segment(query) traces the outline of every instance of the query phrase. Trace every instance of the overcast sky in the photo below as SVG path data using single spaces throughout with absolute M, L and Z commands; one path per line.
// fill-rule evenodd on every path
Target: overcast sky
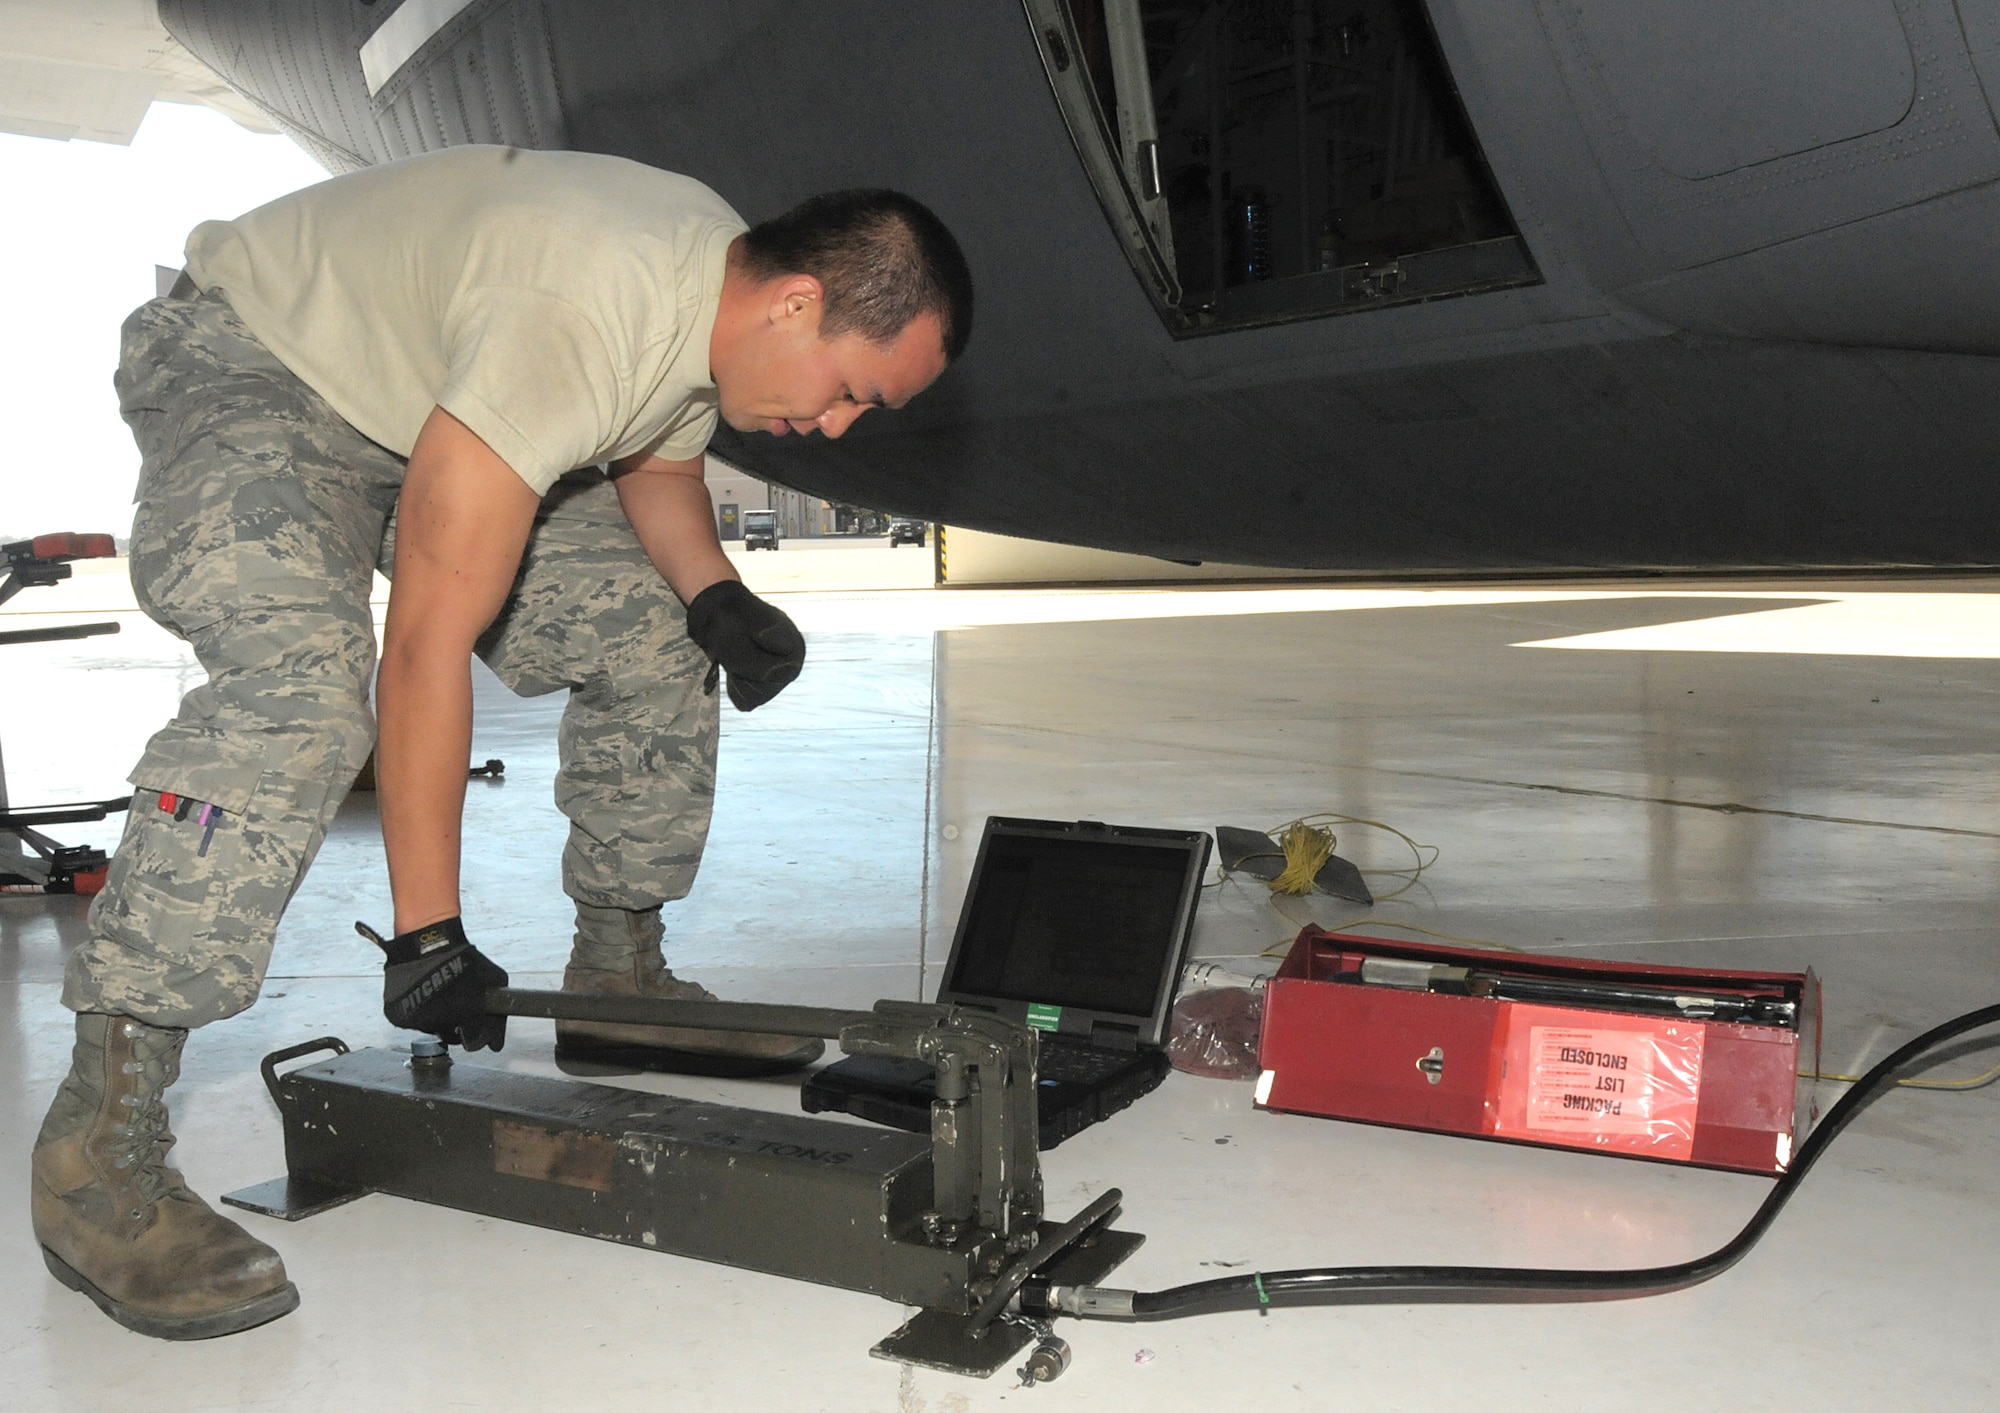
M 119 416 L 110 380 L 116 365 L 119 327 L 129 311 L 154 294 L 155 264 L 179 266 L 185 234 L 203 219 L 231 217 L 327 175 L 287 138 L 248 133 L 209 109 L 156 102 L 130 147 L 0 134 L 0 204 L 9 214 L 0 227 L 0 488 L 0 535 L 9 540 L 52 531 L 128 533 L 139 457 Z

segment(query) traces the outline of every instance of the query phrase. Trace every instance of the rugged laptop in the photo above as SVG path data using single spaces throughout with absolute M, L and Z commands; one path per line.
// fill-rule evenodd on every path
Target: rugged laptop
M 1123 1108 L 1159 1084 L 1170 1066 L 1162 1048 L 1212 844 L 1205 832 L 994 817 L 988 819 L 937 1000 L 994 1012 L 1042 1031 L 1038 1072 L 1040 1146 L 1046 1149 Z M 850 1057 L 818 1071 L 801 1090 L 806 1112 L 838 1111 L 913 1132 L 929 1131 L 934 1074 L 923 1062 Z

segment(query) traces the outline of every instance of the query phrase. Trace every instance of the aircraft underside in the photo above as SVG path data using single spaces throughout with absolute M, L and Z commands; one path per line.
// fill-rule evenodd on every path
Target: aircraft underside
M 968 355 L 906 413 L 866 418 L 838 444 L 723 432 L 713 449 L 727 460 L 807 492 L 958 525 L 1178 559 L 1360 571 L 1480 571 L 1992 565 L 2000 561 L 2000 496 L 1990 469 L 2000 427 L 2000 141 L 1981 81 L 2000 94 L 2000 23 L 1943 0 L 1687 0 L 1670 26 L 1649 8 L 1565 0 L 990 0 L 977 4 L 471 0 L 161 0 L 167 29 L 336 171 L 467 141 L 604 151 L 698 176 L 754 221 L 829 187 L 895 185 L 932 204 L 960 236 L 980 282 L 977 329 Z

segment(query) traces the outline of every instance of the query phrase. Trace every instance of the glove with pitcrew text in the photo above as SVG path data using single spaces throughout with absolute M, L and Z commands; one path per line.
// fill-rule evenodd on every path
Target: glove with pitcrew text
M 738 710 L 747 712 L 769 701 L 800 674 L 807 650 L 802 634 L 786 613 L 756 596 L 737 580 L 724 578 L 701 591 L 687 607 L 687 632 L 725 673 L 729 698 Z
M 427 1032 L 470 1050 L 504 1048 L 506 1017 L 485 1014 L 484 1001 L 487 991 L 508 985 L 508 973 L 480 953 L 466 938 L 460 917 L 456 916 L 386 939 L 358 921 L 355 929 L 384 949 L 384 1016 L 397 1027 Z

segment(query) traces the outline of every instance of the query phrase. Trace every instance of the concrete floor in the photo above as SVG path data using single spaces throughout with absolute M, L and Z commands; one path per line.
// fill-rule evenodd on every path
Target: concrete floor
M 755 716 L 726 715 L 718 811 L 701 882 L 669 919 L 674 962 L 728 997 L 843 1005 L 927 994 L 951 933 L 982 819 L 994 812 L 1206 829 L 1333 810 L 1390 823 L 1442 851 L 1418 885 L 1358 928 L 1397 923 L 1532 948 L 1657 961 L 1817 969 L 1826 980 L 1828 1068 L 1855 1071 L 1921 1028 L 1999 996 L 2000 584 L 1941 585 L 1710 585 L 1503 590 L 1206 589 L 1148 593 L 800 592 L 781 599 L 809 632 L 813 658 L 802 682 Z M 1984 1328 L 2000 1293 L 2000 1090 L 1892 1093 L 1840 1140 L 1765 1241 L 1732 1273 L 1674 1296 L 1610 1304 L 1292 1309 L 1145 1325 L 1064 1323 L 1077 1362 L 1057 1385 L 1025 1391 L 872 1361 L 866 1352 L 905 1312 L 878 1300 L 374 1196 L 297 1226 L 247 1219 L 283 1251 L 305 1302 L 293 1316 L 228 1341 L 172 1346 L 122 1332 L 42 1273 L 25 1214 L 26 1148 L 65 1059 L 70 1018 L 55 1002 L 63 954 L 84 925 L 77 899 L 0 897 L 0 1168 L 0 1383 L 10 1407 L 211 1409 L 756 1407 L 944 1413 L 1018 1406 L 1108 1409 L 1981 1408 L 2000 1406 Z M 1114 1282 L 1146 1290 L 1248 1268 L 1391 1262 L 1642 1265 L 1687 1259 L 1733 1235 L 1769 1186 L 1749 1177 L 1256 1112 L 1247 1086 L 1176 1075 L 1131 1110 L 1045 1155 L 1049 1208 L 1064 1216 L 1110 1184 L 1125 1191 L 1123 1225 L 1150 1238 Z M 240 1019 L 195 1034 L 174 1103 L 180 1165 L 211 1198 L 281 1171 L 280 1122 L 254 1071 L 263 1052 L 331 1030 L 355 1045 L 399 1043 L 379 1015 L 379 970 L 350 923 L 388 916 L 372 803 L 355 797 L 286 918 L 265 1000 Z M 113 578 L 19 597 L 7 626 L 113 610 L 122 636 L 9 650 L 0 728 L 16 802 L 114 795 L 139 744 L 192 680 L 181 648 L 120 606 Z M 473 756 L 506 759 L 505 783 L 474 783 L 467 805 L 467 912 L 475 937 L 525 984 L 554 984 L 568 941 L 550 782 L 555 700 L 519 702 L 485 680 Z M 1323 898 L 1275 909 L 1258 886 L 1228 882 L 1205 897 L 1195 939 L 1201 955 L 1252 955 L 1358 912 Z M 649 1087 L 699 1098 L 790 1109 L 795 1085 L 660 1078 Z M 547 1025 L 517 1021 L 498 1064 L 553 1074 Z M 1391 836 L 1350 828 L 1341 851 L 1376 869 L 1403 862 Z M 1955 1055 L 1935 1073 L 1973 1074 L 2000 1060 L 1990 1046 Z

